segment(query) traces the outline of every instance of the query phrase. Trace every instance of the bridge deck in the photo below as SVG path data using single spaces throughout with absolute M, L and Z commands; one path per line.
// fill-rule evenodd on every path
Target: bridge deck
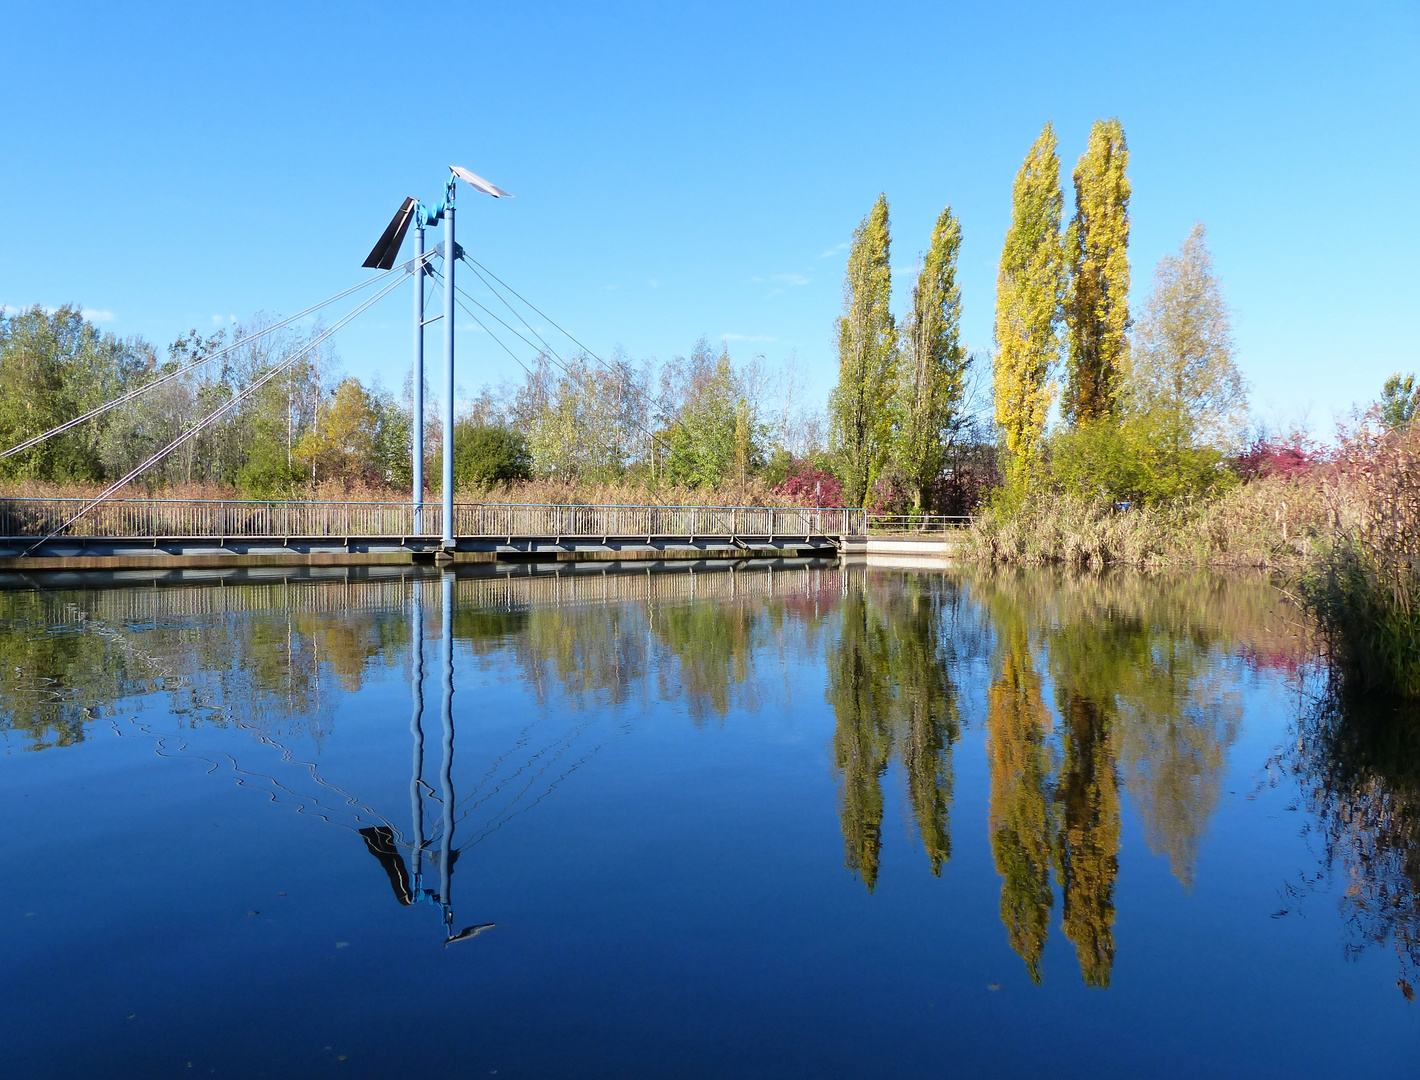
M 103 503 L 66 527 L 85 502 L 65 499 L 0 499 L 0 568 L 12 570 L 162 566 L 390 564 L 432 560 L 485 561 L 508 559 L 745 558 L 760 555 L 836 554 L 844 539 L 867 526 L 863 510 L 737 507 L 592 506 L 455 504 L 455 544 L 446 551 L 441 542 L 441 508 L 428 503 L 418 515 L 410 504 L 151 500 L 115 500 Z

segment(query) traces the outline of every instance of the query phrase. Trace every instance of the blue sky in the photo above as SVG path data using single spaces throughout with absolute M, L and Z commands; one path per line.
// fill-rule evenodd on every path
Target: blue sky
M 112 330 L 166 344 L 185 329 L 263 311 L 289 314 L 362 278 L 361 260 L 404 195 L 435 199 L 449 163 L 463 164 L 517 194 L 511 202 L 461 195 L 459 240 L 473 253 L 594 349 L 663 358 L 688 351 L 701 334 L 777 364 L 792 354 L 822 395 L 836 379 L 831 326 L 840 306 L 844 245 L 880 190 L 892 203 L 895 308 L 901 309 L 936 214 L 949 202 L 963 221 L 964 332 L 972 346 L 989 346 L 996 262 L 1009 218 L 1011 178 L 1045 120 L 1059 131 L 1066 183 L 1095 117 L 1121 116 L 1132 150 L 1134 303 L 1143 301 L 1155 262 L 1202 219 L 1234 313 L 1239 359 L 1260 412 L 1286 422 L 1306 415 L 1322 435 L 1353 403 L 1374 397 L 1388 372 L 1420 368 L 1414 323 L 1420 279 L 1415 177 L 1420 176 L 1420 6 L 1410 4 L 724 4 L 130 5 L 8 6 L 0 81 L 0 305 L 82 303 Z M 401 290 L 339 336 L 346 370 L 399 386 L 409 359 L 409 299 Z M 459 384 L 471 389 L 517 372 L 483 335 L 461 335 Z

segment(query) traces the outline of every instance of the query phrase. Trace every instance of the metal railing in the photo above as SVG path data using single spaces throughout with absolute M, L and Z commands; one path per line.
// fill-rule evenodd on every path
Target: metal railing
M 866 517 L 868 534 L 918 535 L 923 534 L 944 534 L 967 527 L 974 518 L 970 515 L 910 514 L 871 514 Z
M 130 538 L 260 538 L 439 537 L 442 532 L 442 508 L 437 502 L 423 505 L 421 529 L 414 529 L 414 507 L 408 503 L 351 502 L 199 501 L 163 499 L 128 499 L 103 502 L 61 533 L 67 536 Z M 454 504 L 454 536 L 471 538 L 524 537 L 580 539 L 694 537 L 775 537 L 861 535 L 865 526 L 865 511 L 850 509 L 503 504 Z M 87 502 L 81 499 L 0 498 L 0 537 L 40 537 L 59 532 L 64 523 Z

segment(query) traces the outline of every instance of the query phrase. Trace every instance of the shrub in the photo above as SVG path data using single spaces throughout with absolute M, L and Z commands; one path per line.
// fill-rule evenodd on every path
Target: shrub
M 526 437 L 504 426 L 461 421 L 454 426 L 454 478 L 456 490 L 493 486 L 532 478 L 532 461 Z
M 1102 499 L 1133 504 L 1158 505 L 1177 500 L 1217 497 L 1238 482 L 1235 476 L 1226 470 L 1223 452 L 1206 445 L 1171 446 L 1157 419 L 1140 414 L 1121 421 L 1106 419 L 1078 425 L 1055 433 L 1049 444 L 1050 481 L 1056 490 L 1083 499 Z
M 842 482 L 832 473 L 825 469 L 816 467 L 805 461 L 795 460 L 789 464 L 785 478 L 773 487 L 773 493 L 795 505 L 840 508 L 844 506 L 844 491 Z
M 1234 471 L 1245 481 L 1269 477 L 1296 479 L 1310 472 L 1322 462 L 1322 456 L 1317 449 L 1300 440 L 1271 440 L 1258 438 L 1234 461 Z

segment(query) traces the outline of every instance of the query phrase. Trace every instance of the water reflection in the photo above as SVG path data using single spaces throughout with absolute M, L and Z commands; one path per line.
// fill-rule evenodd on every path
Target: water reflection
M 840 777 L 840 813 L 845 846 L 845 865 L 859 875 L 870 893 L 877 884 L 884 812 L 883 779 L 895 752 L 904 771 L 913 818 L 932 873 L 938 875 L 951 853 L 949 814 L 952 797 L 952 748 L 960 733 L 957 694 L 951 675 L 953 652 L 949 619 L 958 595 L 939 578 L 899 575 L 888 588 L 870 587 L 862 570 L 846 577 L 838 637 L 829 645 L 827 696 L 835 714 L 834 761 Z
M 1346 698 L 1335 685 L 1323 685 L 1301 719 L 1296 747 L 1286 762 L 1301 781 L 1303 795 L 1316 819 L 1323 864 L 1330 874 L 1302 875 L 1300 884 L 1289 886 L 1290 903 L 1300 908 L 1317 888 L 1334 878 L 1342 886 L 1337 900 L 1343 919 L 1346 952 L 1353 957 L 1372 947 L 1391 948 L 1397 956 L 1397 986 L 1407 1000 L 1414 1000 L 1416 983 L 1420 980 L 1420 710 L 1413 705 Z
M 396 832 L 390 824 L 360 828 L 368 850 L 384 867 L 398 903 L 407 906 L 423 901 L 436 902 L 442 911 L 446 945 L 469 939 L 494 926 L 490 923 L 472 924 L 455 933 L 452 888 L 452 874 L 459 850 L 454 846 L 456 798 L 453 776 L 454 735 L 453 704 L 454 680 L 454 575 L 445 574 L 440 584 L 440 659 L 439 666 L 441 751 L 439 777 L 440 824 L 437 851 L 430 851 L 432 841 L 425 835 L 424 726 L 424 607 L 422 590 L 415 590 L 410 603 L 411 637 L 412 641 L 410 683 L 412 702 L 410 728 L 413 750 L 410 785 L 411 829 L 408 844 L 412 877 L 398 846 Z M 425 889 L 423 883 L 426 857 L 436 861 L 439 889 Z
M 1005 572 L 976 582 L 997 636 L 987 714 L 993 852 L 1003 880 L 1001 914 L 1013 946 L 1037 982 L 1054 900 L 1052 872 L 1062 900 L 1062 930 L 1074 946 L 1083 979 L 1089 986 L 1108 987 L 1114 958 L 1115 891 L 1121 835 L 1121 777 L 1134 802 L 1149 849 L 1165 857 L 1186 889 L 1193 882 L 1199 843 L 1216 808 L 1227 751 L 1238 736 L 1241 714 L 1239 654 L 1298 655 L 1305 644 L 1269 588 L 1213 579 L 1153 580 L 1141 577 L 1072 578 Z M 1055 708 L 1046 705 L 1048 681 Z
M 951 868 L 953 805 L 965 731 L 984 736 L 987 840 L 1000 885 L 999 914 L 1005 938 L 1034 982 L 1042 982 L 1052 925 L 1071 944 L 1084 984 L 1106 989 L 1114 973 L 1122 844 L 1127 820 L 1137 820 L 1145 844 L 1189 890 L 1197 877 L 1200 845 L 1219 807 L 1229 753 L 1239 738 L 1249 678 L 1304 672 L 1308 643 L 1278 592 L 1257 581 L 896 571 L 814 564 L 742 570 L 689 567 L 668 573 L 534 570 L 496 576 L 412 575 L 328 582 L 0 593 L 0 726 L 10 747 L 43 751 L 78 744 L 119 709 L 141 716 L 158 696 L 186 728 L 229 727 L 281 752 L 281 768 L 261 777 L 232 760 L 222 773 L 356 833 L 401 906 L 439 908 L 445 944 L 468 939 L 492 924 L 455 918 L 453 881 L 460 856 L 510 819 L 535 807 L 613 736 L 605 717 L 647 717 L 713 730 L 730 716 L 788 708 L 791 664 L 818 664 L 829 713 L 823 748 L 835 782 L 844 867 L 872 894 L 888 871 L 896 781 L 908 837 L 931 876 Z M 1420 953 L 1420 743 L 1416 723 L 1372 722 L 1330 699 L 1303 719 L 1289 769 L 1302 779 L 1330 864 L 1347 879 L 1342 903 L 1355 946 L 1384 939 L 1402 958 L 1401 987 L 1409 994 Z M 374 674 L 409 673 L 408 810 L 372 809 L 364 795 L 335 786 L 293 747 L 330 739 L 342 698 L 359 692 Z M 512 680 L 540 707 L 507 750 L 477 761 L 478 782 L 460 787 L 454 767 L 455 699 L 470 674 Z

